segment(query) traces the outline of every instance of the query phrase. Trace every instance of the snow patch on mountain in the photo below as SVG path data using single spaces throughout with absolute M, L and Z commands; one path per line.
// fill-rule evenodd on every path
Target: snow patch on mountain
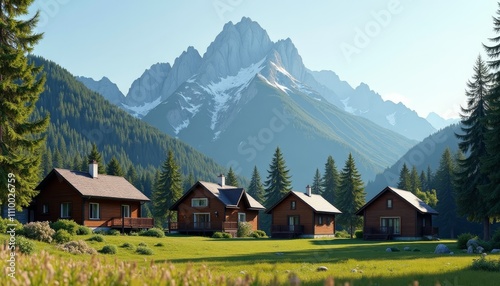
M 140 118 L 145 116 L 149 111 L 153 109 L 161 103 L 161 97 L 158 97 L 157 99 L 151 102 L 145 103 L 143 105 L 137 106 L 130 106 L 123 103 L 122 104 L 123 108 L 130 111 L 130 112 L 133 116 L 138 117 Z
M 393 126 L 397 125 L 396 124 L 396 117 L 395 119 L 396 112 L 393 113 L 388 115 L 387 114 L 386 118 L 390 125 L 391 124 Z
M 176 127 L 174 128 L 174 132 L 176 135 L 183 129 L 188 127 L 190 122 L 189 119 L 184 120 L 181 124 L 180 124 Z
M 342 100 L 341 101 L 344 106 L 344 110 L 349 113 L 354 114 L 356 110 L 353 107 L 349 106 L 349 103 L 350 97 L 348 97 Z

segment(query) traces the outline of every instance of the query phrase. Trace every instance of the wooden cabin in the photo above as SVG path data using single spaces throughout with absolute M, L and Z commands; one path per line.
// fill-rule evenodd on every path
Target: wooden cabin
M 335 233 L 335 215 L 342 213 L 339 210 L 320 195 L 311 193 L 311 188 L 307 185 L 306 193 L 294 191 L 290 192 L 286 195 L 266 212 L 272 215 L 271 234 L 272 238 L 318 237 L 333 237 Z
M 239 222 L 247 222 L 251 224 L 253 231 L 258 229 L 258 221 L 259 211 L 266 209 L 242 188 L 225 185 L 225 178 L 222 174 L 219 178 L 219 183 L 213 183 L 201 181 L 196 182 L 170 209 L 177 212 L 177 221 L 169 223 L 169 228 L 170 232 L 174 232 L 190 234 L 211 236 L 215 232 L 230 232 L 232 236 L 236 236 Z
M 437 236 L 438 230 L 432 226 L 432 215 L 438 215 L 438 212 L 425 203 L 411 192 L 394 188 L 389 186 L 384 189 L 357 211 L 357 215 L 363 216 L 364 220 L 363 234 L 365 239 L 388 239 L 417 240 L 427 236 Z
M 63 169 L 53 169 L 41 182 L 36 188 L 40 193 L 33 199 L 30 209 L 32 217 L 31 221 L 49 221 L 53 222 L 59 219 L 68 219 L 73 220 L 79 224 L 92 228 L 141 229 L 153 228 L 154 224 L 153 218 L 143 218 L 141 212 L 141 204 L 151 201 L 123 177 L 98 174 L 98 164 L 94 162 L 89 165 L 89 172 L 74 171 Z

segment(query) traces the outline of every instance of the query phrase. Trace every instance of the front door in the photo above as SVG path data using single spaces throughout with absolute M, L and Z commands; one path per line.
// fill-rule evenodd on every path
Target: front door
M 195 213 L 194 216 L 194 228 L 197 229 L 205 229 L 210 228 L 210 214 L 208 213 Z
M 300 223 L 299 216 L 290 216 L 288 217 L 289 231 L 295 231 L 295 229 Z
M 381 227 L 381 231 L 382 233 L 393 234 L 400 234 L 400 219 L 398 216 L 397 218 L 391 217 L 384 217 L 380 219 Z

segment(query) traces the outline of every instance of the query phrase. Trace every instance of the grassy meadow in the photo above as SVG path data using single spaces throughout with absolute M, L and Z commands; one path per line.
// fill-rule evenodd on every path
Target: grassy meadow
M 56 281 L 65 281 L 61 285 L 142 285 L 211 285 L 215 284 L 234 285 L 299 285 L 331 285 L 499 285 L 500 273 L 474 270 L 470 270 L 471 262 L 479 256 L 466 254 L 456 248 L 456 241 L 378 242 L 371 242 L 353 239 L 304 239 L 286 240 L 264 239 L 215 239 L 203 237 L 177 236 L 169 236 L 162 238 L 135 236 L 119 236 L 106 235 L 103 242 L 86 241 L 90 246 L 99 251 L 104 245 L 115 244 L 118 250 L 116 254 L 74 255 L 57 249 L 55 244 L 36 242 L 36 252 L 30 256 L 18 255 L 16 269 L 16 284 L 8 276 L 0 280 L 2 285 L 51 284 Z M 143 242 L 153 251 L 153 255 L 141 255 L 132 250 L 120 247 L 125 241 L 136 246 Z M 437 243 L 445 243 L 455 255 L 438 255 L 433 253 Z M 5 269 L 9 253 L 5 250 L 0 252 L 1 266 Z M 400 252 L 386 252 L 387 247 L 398 247 Z M 402 251 L 407 246 L 421 251 Z M 73 237 L 76 239 L 88 239 L 91 235 Z M 500 259 L 500 255 L 491 255 L 487 259 Z M 329 269 L 325 271 L 316 270 L 323 265 Z M 7 235 L 0 235 L 0 241 L 8 239 Z

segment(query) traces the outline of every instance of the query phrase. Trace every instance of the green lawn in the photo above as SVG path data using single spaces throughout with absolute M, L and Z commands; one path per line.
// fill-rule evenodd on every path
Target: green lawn
M 215 239 L 200 237 L 178 236 L 168 236 L 164 238 L 157 238 L 137 236 L 104 236 L 105 242 L 87 242 L 98 251 L 106 244 L 118 245 L 118 253 L 113 255 L 98 254 L 97 256 L 106 259 L 104 263 L 133 262 L 140 268 L 149 268 L 153 263 L 162 267 L 169 267 L 167 263 L 172 263 L 176 269 L 202 269 L 206 267 L 214 277 L 224 276 L 231 279 L 247 276 L 258 277 L 259 284 L 268 284 L 278 279 L 279 284 L 287 283 L 290 275 L 296 275 L 304 285 L 323 285 L 323 281 L 329 277 L 334 277 L 336 285 L 343 285 L 346 281 L 354 285 L 413 285 L 413 281 L 418 280 L 421 285 L 499 285 L 500 273 L 469 270 L 472 260 L 478 255 L 468 255 L 457 249 L 455 241 L 425 242 L 369 242 L 361 240 L 339 239 L 301 239 L 291 240 L 255 239 Z M 91 255 L 72 255 L 56 249 L 55 245 L 37 242 L 37 252 L 44 250 L 64 261 L 79 260 L 91 261 Z M 155 252 L 152 256 L 142 255 L 120 247 L 125 241 L 135 245 L 144 242 Z M 456 255 L 437 255 L 433 253 L 437 243 L 445 243 Z M 419 248 L 420 252 L 402 251 L 405 246 L 412 248 Z M 386 252 L 386 247 L 398 247 L 400 252 Z M 329 270 L 322 272 L 316 271 L 319 266 L 326 266 Z M 500 259 L 500 255 L 488 255 L 489 259 Z M 85 239 L 91 236 L 78 236 L 74 239 Z M 153 246 L 160 242 L 165 246 Z M 7 236 L 1 235 L 0 240 L 4 240 Z

